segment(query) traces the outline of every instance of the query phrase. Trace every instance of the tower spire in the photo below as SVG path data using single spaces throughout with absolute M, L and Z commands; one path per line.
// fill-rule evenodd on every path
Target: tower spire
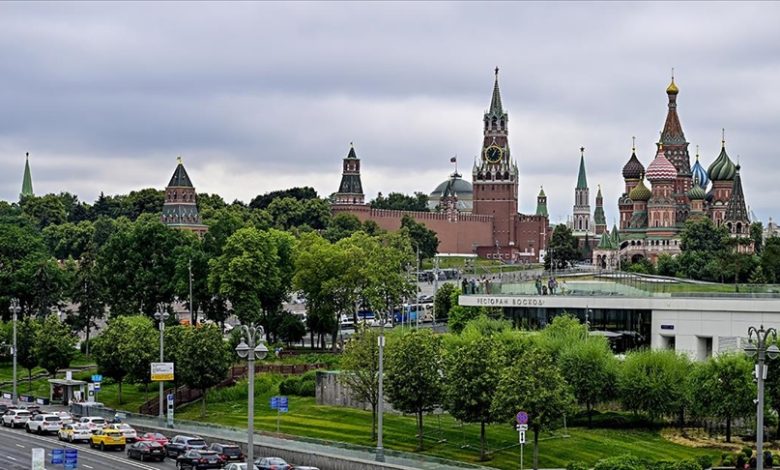
M 581 153 L 581 157 L 578 176 L 577 189 L 584 189 L 588 187 L 585 167 L 584 158 L 584 147 L 580 148 Z
M 503 112 L 499 86 L 498 79 L 498 75 L 499 69 L 497 66 L 495 69 L 495 78 L 493 94 L 492 95 L 489 113 L 498 116 L 504 113 Z
M 24 172 L 23 177 L 22 189 L 19 197 L 28 197 L 34 195 L 32 181 L 31 172 L 29 164 L 29 152 L 26 152 L 26 159 Z

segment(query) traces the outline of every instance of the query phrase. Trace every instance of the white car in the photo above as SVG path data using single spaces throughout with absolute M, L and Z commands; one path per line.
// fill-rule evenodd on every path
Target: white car
M 97 430 L 102 430 L 106 426 L 106 422 L 105 418 L 101 417 L 91 416 L 86 417 L 82 417 L 78 422 L 84 424 L 89 428 L 91 432 L 95 432 Z
M 137 433 L 130 425 L 123 423 L 113 423 L 106 426 L 105 425 L 105 429 L 115 429 L 121 432 L 125 439 L 127 443 L 132 443 L 136 441 L 138 437 Z
M 89 441 L 92 434 L 88 426 L 82 423 L 74 423 L 70 424 L 64 424 L 58 432 L 58 439 L 62 441 L 67 441 L 72 443 L 78 441 L 82 441 L 86 442 Z
M 3 426 L 10 427 L 23 427 L 31 417 L 31 413 L 29 411 L 20 409 L 9 409 L 2 417 L 2 422 Z
M 40 434 L 49 433 L 58 433 L 62 425 L 61 418 L 56 414 L 41 413 L 34 416 L 28 420 L 25 426 L 27 432 Z
M 59 416 L 61 420 L 63 425 L 68 424 L 70 424 L 74 422 L 74 420 L 73 416 L 69 413 L 64 411 L 62 411 L 55 413 Z

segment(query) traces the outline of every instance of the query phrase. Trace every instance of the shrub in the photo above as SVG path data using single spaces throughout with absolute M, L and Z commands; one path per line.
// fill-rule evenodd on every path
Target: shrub
M 282 395 L 299 395 L 300 389 L 301 381 L 299 377 L 288 377 L 282 381 L 279 385 L 279 393 Z
M 624 456 L 611 457 L 599 460 L 595 465 L 594 470 L 644 470 L 644 466 L 642 462 L 639 458 L 629 455 L 622 455 Z
M 674 470 L 700 470 L 704 468 L 710 468 L 708 467 L 702 467 L 698 460 L 690 459 L 680 461 L 676 462 L 674 466 Z M 711 459 L 705 456 L 708 460 L 711 466 Z
M 735 465 L 734 459 L 733 455 L 729 454 L 724 454 L 724 455 L 721 460 L 720 465 L 720 466 L 731 467 Z
M 745 447 L 743 447 L 741 451 L 748 459 L 753 456 L 753 451 L 751 447 L 747 446 Z
M 299 395 L 305 397 L 316 397 L 316 381 L 301 381 L 299 389 Z
M 580 461 L 575 461 L 577 462 L 569 462 L 566 467 L 566 470 L 589 470 L 589 469 L 588 465 L 584 462 Z
M 713 464 L 713 459 L 709 456 L 704 455 L 697 457 L 697 459 L 696 460 L 701 470 L 705 470 L 711 468 Z

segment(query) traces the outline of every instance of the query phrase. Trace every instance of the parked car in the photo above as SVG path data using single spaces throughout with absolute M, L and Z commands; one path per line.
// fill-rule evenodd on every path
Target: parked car
M 320 470 L 316 467 L 310 466 L 295 466 L 294 469 L 297 470 Z
M 0 404 L 0 414 L 2 414 L 6 412 L 9 408 L 9 406 L 5 404 L 1 403 Z
M 116 448 L 121 451 L 125 450 L 126 440 L 120 431 L 112 429 L 101 429 L 94 432 L 90 438 L 90 447 L 94 448 L 98 447 L 102 451 L 108 448 Z
M 74 422 L 74 420 L 73 416 L 69 413 L 65 411 L 60 411 L 60 412 L 53 413 L 59 416 L 61 420 L 63 425 L 66 424 L 70 424 Z
M 30 419 L 31 415 L 29 411 L 20 409 L 9 409 L 2 417 L 2 424 L 7 427 L 23 427 L 27 422 Z
M 229 462 L 233 461 L 242 462 L 245 460 L 245 456 L 242 452 L 239 446 L 230 444 L 213 443 L 209 446 L 209 450 L 215 451 L 219 455 L 223 462 Z
M 51 433 L 57 433 L 60 429 L 62 425 L 61 418 L 55 414 L 48 414 L 40 413 L 30 418 L 25 425 L 26 430 L 29 434 L 33 432 L 38 434 Z
M 42 413 L 40 406 L 36 405 L 28 405 L 30 406 L 25 406 L 24 409 L 25 409 L 31 413 L 31 416 L 34 416 L 38 414 Z
M 137 437 L 138 441 L 151 442 L 155 442 L 159 444 L 164 447 L 169 443 L 169 439 L 161 433 L 151 432 L 147 432 Z
M 223 467 L 223 462 L 219 455 L 213 451 L 200 449 L 202 450 L 189 450 L 182 455 L 178 456 L 176 462 L 176 468 L 180 470 L 185 469 L 199 470 L 206 469 L 219 469 Z
M 79 422 L 88 426 L 91 431 L 94 432 L 98 430 L 102 430 L 105 426 L 106 422 L 105 418 L 101 417 L 93 416 L 87 416 L 79 419 Z
M 142 461 L 151 460 L 157 460 L 161 462 L 165 459 L 165 448 L 159 443 L 152 441 L 137 441 L 129 446 L 127 449 L 127 456 L 131 459 L 136 458 Z
M 293 469 L 292 465 L 288 464 L 284 459 L 277 457 L 265 457 L 255 461 L 255 465 L 261 470 L 291 470 Z
M 91 438 L 92 432 L 86 424 L 76 422 L 78 423 L 64 424 L 58 432 L 58 439 L 62 441 L 67 441 L 72 443 L 78 441 L 88 442 Z
M 230 463 L 230 464 L 225 465 L 224 470 L 247 470 L 248 468 L 248 464 L 246 463 Z M 253 465 L 253 470 L 259 470 L 259 468 L 255 465 Z
M 137 432 L 129 425 L 125 423 L 111 423 L 106 426 L 106 429 L 114 429 L 120 431 L 125 438 L 127 443 L 134 443 L 137 439 Z
M 166 450 L 166 455 L 169 457 L 175 458 L 190 450 L 205 450 L 207 447 L 206 443 L 202 438 L 190 436 L 177 435 L 165 446 Z

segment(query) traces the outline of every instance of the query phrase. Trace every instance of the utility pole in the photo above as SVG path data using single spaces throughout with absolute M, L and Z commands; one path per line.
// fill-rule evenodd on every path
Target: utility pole
M 188 262 L 188 269 L 189 291 L 189 304 L 190 310 L 191 322 L 193 326 L 197 325 L 197 315 L 193 305 L 193 287 L 192 264 L 192 259 L 190 258 Z

